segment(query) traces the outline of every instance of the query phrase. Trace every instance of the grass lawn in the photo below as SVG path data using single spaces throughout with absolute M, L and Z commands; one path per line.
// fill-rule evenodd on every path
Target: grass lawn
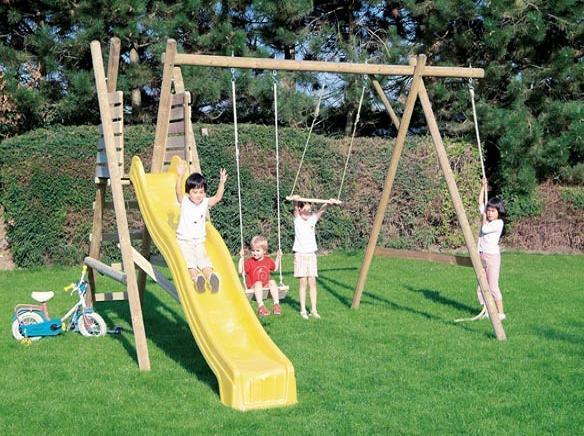
M 477 309 L 472 269 L 424 262 L 377 258 L 373 263 L 359 311 L 349 310 L 362 254 L 336 253 L 319 258 L 319 311 L 323 319 L 304 321 L 298 314 L 297 282 L 287 273 L 292 292 L 283 305 L 283 316 L 262 321 L 267 331 L 295 366 L 299 404 L 293 407 L 241 413 L 220 404 L 216 380 L 195 345 L 180 306 L 153 283 L 149 283 L 144 312 L 152 372 L 138 372 L 127 303 L 100 303 L 96 308 L 110 326 L 120 325 L 124 333 L 90 340 L 73 333 L 41 340 L 26 348 L 11 338 L 10 319 L 14 304 L 30 302 L 30 291 L 49 288 L 60 292 L 49 305 L 55 314 L 62 314 L 75 300 L 59 289 L 78 278 L 79 268 L 54 268 L 0 273 L 0 306 L 5 325 L 0 332 L 2 387 L 0 394 L 0 433 L 5 434 L 169 434 L 236 433 L 240 434 L 415 433 L 582 434 L 584 424 L 584 256 L 504 254 L 501 285 L 508 317 L 504 324 L 509 339 L 505 344 L 495 340 L 489 321 L 455 324 L 451 320 L 476 314 Z M 100 277 L 101 290 L 119 290 L 119 285 Z M 286 258 L 285 267 L 291 268 L 291 258 Z

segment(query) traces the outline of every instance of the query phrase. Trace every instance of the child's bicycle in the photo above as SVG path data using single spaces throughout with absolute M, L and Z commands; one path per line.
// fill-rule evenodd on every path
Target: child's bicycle
M 67 331 L 78 331 L 84 336 L 88 337 L 105 335 L 107 331 L 105 322 L 102 317 L 86 305 L 85 297 L 88 284 L 86 280 L 87 266 L 83 265 L 80 280 L 64 288 L 65 291 L 71 291 L 71 295 L 75 292 L 80 300 L 61 318 L 49 318 L 47 302 L 55 296 L 53 291 L 41 292 L 32 292 L 31 297 L 41 305 L 20 304 L 15 307 L 12 325 L 12 334 L 15 339 L 25 344 L 29 344 L 46 336 L 54 336 Z M 64 322 L 71 317 L 69 324 Z

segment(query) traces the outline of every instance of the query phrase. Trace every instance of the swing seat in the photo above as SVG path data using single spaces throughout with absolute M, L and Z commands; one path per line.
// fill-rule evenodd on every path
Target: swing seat
M 327 203 L 336 205 L 340 205 L 343 203 L 341 200 L 335 199 L 325 199 L 309 198 L 301 197 L 297 195 L 291 195 L 293 196 L 288 196 L 284 198 L 288 201 L 297 201 L 295 202 L 302 201 L 308 203 L 315 203 L 322 204 Z
M 278 296 L 280 300 L 285 298 L 286 297 L 289 290 L 289 286 L 283 285 L 279 285 L 278 288 Z M 245 289 L 246 296 L 250 301 L 254 296 L 255 294 L 254 289 Z M 265 299 L 270 295 L 269 292 L 269 287 L 265 287 L 261 289 L 263 294 L 261 298 Z

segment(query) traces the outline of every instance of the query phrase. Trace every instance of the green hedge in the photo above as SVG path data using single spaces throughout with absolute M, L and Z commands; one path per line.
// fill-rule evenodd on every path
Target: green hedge
M 4 205 L 8 226 L 8 236 L 15 261 L 20 267 L 52 263 L 67 264 L 78 263 L 88 251 L 95 190 L 94 179 L 97 132 L 93 125 L 38 130 L 0 143 L 0 181 L 2 188 L 0 202 Z M 380 245 L 407 248 L 457 248 L 464 242 L 429 137 L 409 138 L 397 175 L 393 193 L 380 238 Z M 325 250 L 337 248 L 358 249 L 366 244 L 384 181 L 393 143 L 383 139 L 355 138 L 342 196 L 344 206 L 327 211 L 318 230 L 319 246 Z M 274 128 L 255 125 L 240 125 L 242 200 L 245 241 L 260 232 L 268 236 L 273 250 L 277 242 Z M 208 135 L 200 136 L 200 126 L 196 126 L 197 146 L 212 195 L 217 187 L 219 168 L 226 167 L 229 174 L 224 200 L 212 210 L 212 218 L 233 254 L 239 251 L 239 227 L 237 189 L 232 125 L 207 125 Z M 333 139 L 313 134 L 295 193 L 312 197 L 329 198 L 337 196 L 349 143 L 348 139 Z M 474 147 L 461 143 L 448 143 L 447 148 L 471 222 L 476 220 L 475 206 L 479 183 L 479 164 Z M 297 171 L 307 134 L 304 129 L 280 129 L 281 165 L 281 198 L 289 194 Z M 127 170 L 132 154 L 140 155 L 146 163 L 150 163 L 154 131 L 152 126 L 127 127 L 125 138 Z M 282 240 L 284 252 L 290 251 L 293 240 L 291 204 L 282 201 Z M 114 260 L 116 250 L 114 244 L 104 244 L 106 258 Z M 130 214 L 130 226 L 138 228 L 141 224 L 138 212 Z M 105 216 L 109 227 L 115 222 L 112 211 Z

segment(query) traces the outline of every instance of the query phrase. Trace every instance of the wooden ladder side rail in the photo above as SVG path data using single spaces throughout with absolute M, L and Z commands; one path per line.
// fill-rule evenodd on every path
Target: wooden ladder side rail
M 181 68 L 176 66 L 172 68 L 172 76 L 168 89 L 174 84 L 175 93 L 185 93 L 183 101 L 184 121 L 185 159 L 188 164 L 190 172 L 201 172 L 200 162 L 196 145 L 192 124 L 191 114 L 190 97 L 187 99 Z M 169 89 L 166 121 L 160 117 L 160 113 L 161 107 L 159 107 L 159 116 L 160 122 L 166 122 L 167 127 L 165 137 L 160 139 L 160 144 L 164 138 L 164 146 L 161 145 L 156 153 L 160 153 L 160 158 L 155 161 L 154 153 L 152 160 L 152 168 L 160 162 L 161 170 L 164 163 L 164 158 L 166 150 L 166 143 L 168 136 L 168 125 L 172 102 L 172 94 Z M 144 227 L 140 252 L 143 257 L 148 261 L 150 254 L 152 240 L 146 227 Z M 141 299 L 142 301 L 145 289 L 147 272 L 140 268 L 138 276 L 138 286 Z M 166 85 L 163 78 L 163 86 L 167 86 Z M 157 120 L 157 133 L 159 129 Z M 162 96 L 160 103 L 162 105 Z
M 448 158 L 432 108 L 431 103 L 424 84 L 422 81 L 418 94 L 435 147 L 437 152 L 439 163 L 443 172 L 459 223 L 462 229 L 465 241 L 473 266 L 487 309 L 496 336 L 499 341 L 505 341 L 507 338 L 493 298 L 490 292 L 485 272 L 480 259 L 476 242 L 465 211 Z
M 411 87 L 407 99 L 394 148 L 384 184 L 384 186 L 375 216 L 373 225 L 356 286 L 352 302 L 352 309 L 358 309 L 368 273 L 373 257 L 375 249 L 389 200 L 396 174 L 399 162 L 404 146 L 406 137 L 421 83 L 421 71 L 423 70 L 426 60 L 423 56 L 416 64 Z
M 92 231 L 90 245 L 89 256 L 98 259 L 100 255 L 102 241 L 103 227 L 103 218 L 106 186 L 103 184 L 98 184 L 96 190 L 94 202 L 94 209 Z M 116 90 L 119 67 L 120 51 L 120 38 L 114 37 L 110 40 L 108 60 L 108 68 L 106 82 L 108 94 Z M 88 290 L 86 296 L 86 302 L 90 307 L 95 301 L 94 297 L 96 290 L 95 278 L 93 270 L 89 267 L 88 272 Z
M 168 135 L 172 98 L 171 88 L 174 74 L 174 59 L 176 55 L 177 46 L 175 40 L 168 39 L 164 59 L 161 89 L 157 119 L 151 168 L 151 173 L 158 173 L 162 171 L 166 146 Z
M 119 236 L 123 267 L 127 277 L 127 289 L 139 369 L 145 371 L 150 369 L 150 364 L 140 298 L 138 290 L 136 273 L 131 248 L 131 244 L 120 171 L 118 167 L 108 94 L 101 50 L 101 44 L 94 40 L 91 44 L 91 52 L 101 118 L 111 184 L 112 197 L 114 202 L 116 221 Z
M 440 253 L 427 252 L 410 250 L 396 249 L 381 247 L 376 247 L 374 253 L 377 257 L 377 255 L 385 257 L 418 260 L 422 260 L 460 266 L 471 267 L 473 266 L 470 257 L 444 254 Z

